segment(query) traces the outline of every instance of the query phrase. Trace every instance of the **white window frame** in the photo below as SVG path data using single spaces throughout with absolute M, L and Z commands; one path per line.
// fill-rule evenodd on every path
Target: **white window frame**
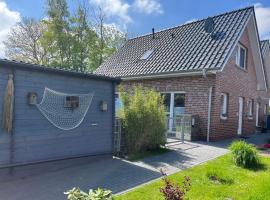
M 241 68 L 246 70 L 247 68 L 247 48 L 243 46 L 243 45 L 239 43 L 237 46 L 236 58 L 236 62 L 237 66 Z M 242 48 L 245 52 L 244 65 L 244 67 L 240 65 L 240 59 L 241 61 L 240 56 L 240 54 L 241 56 L 240 51 Z
M 221 105 L 220 118 L 223 119 L 227 119 L 228 109 L 228 93 L 221 93 L 221 98 L 223 98 L 223 104 Z
M 253 112 L 254 108 L 253 110 L 254 103 L 253 99 L 249 99 L 251 100 L 248 100 L 248 117 L 249 119 L 253 119 Z
M 268 112 L 267 111 L 268 105 L 266 103 L 264 106 L 264 113 L 266 116 Z
M 257 102 L 256 105 L 256 127 L 259 127 L 259 122 L 260 108 L 260 103 Z

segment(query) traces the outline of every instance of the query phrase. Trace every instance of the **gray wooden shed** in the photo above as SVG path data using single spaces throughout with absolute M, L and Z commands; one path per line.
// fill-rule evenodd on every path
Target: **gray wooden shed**
M 119 83 L 119 79 L 90 74 L 80 73 L 67 71 L 19 62 L 2 59 L 0 59 L 0 118 L 2 122 L 3 103 L 8 77 L 11 72 L 14 76 L 14 88 L 15 92 L 13 128 L 12 133 L 7 133 L 1 127 L 0 132 L 0 167 L 44 161 L 62 159 L 89 155 L 108 154 L 112 153 L 113 147 L 114 114 L 114 95 L 115 85 Z M 36 106 L 29 105 L 27 99 L 28 92 L 33 92 L 37 93 L 39 103 L 41 101 L 45 87 L 58 91 L 66 93 L 77 93 L 82 94 L 91 92 L 95 92 L 90 107 L 83 121 L 78 128 L 66 131 L 59 129 L 52 125 L 41 113 Z M 108 106 L 107 112 L 100 109 L 100 102 L 106 102 Z

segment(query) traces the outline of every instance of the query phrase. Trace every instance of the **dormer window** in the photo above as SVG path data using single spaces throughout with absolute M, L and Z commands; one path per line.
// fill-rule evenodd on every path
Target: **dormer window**
M 246 47 L 242 46 L 244 45 L 239 44 L 237 45 L 236 60 L 236 64 L 240 67 L 244 69 L 246 69 L 247 61 L 247 51 Z
M 153 52 L 153 50 L 147 50 L 142 56 L 140 59 L 141 60 L 147 60 Z

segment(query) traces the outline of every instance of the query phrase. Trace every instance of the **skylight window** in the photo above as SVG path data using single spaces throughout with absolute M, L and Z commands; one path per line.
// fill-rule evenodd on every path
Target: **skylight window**
M 153 50 L 147 50 L 142 56 L 140 59 L 141 60 L 147 60 L 153 52 Z

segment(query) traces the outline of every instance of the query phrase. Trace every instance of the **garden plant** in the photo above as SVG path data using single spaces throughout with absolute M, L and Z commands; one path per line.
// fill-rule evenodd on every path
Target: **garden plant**
M 153 90 L 137 86 L 127 91 L 122 88 L 120 89 L 121 95 L 121 99 L 123 103 L 123 107 L 120 113 L 120 117 L 122 118 L 123 124 L 125 130 L 127 147 L 128 153 L 132 153 L 139 152 L 156 149 L 160 148 L 160 146 L 165 144 L 166 140 L 165 131 L 166 133 L 166 119 L 165 108 L 163 104 L 163 99 L 161 95 Z
M 238 166 L 246 168 L 252 168 L 256 167 L 260 164 L 260 160 L 259 158 L 257 149 L 252 145 L 247 143 L 244 141 L 235 141 L 230 145 L 230 149 L 232 153 L 233 157 L 234 163 Z
M 160 188 L 160 192 L 161 192 L 165 200 L 184 200 L 186 194 L 190 189 L 191 185 L 190 182 L 190 178 L 186 176 L 184 178 L 183 185 L 181 188 L 179 185 L 175 184 L 170 181 L 165 173 L 161 170 L 162 175 L 163 177 L 162 179 L 165 185 L 164 187 Z
M 87 193 L 81 190 L 79 189 L 81 188 L 74 188 L 64 193 L 65 194 L 67 195 L 67 200 L 112 200 L 112 192 L 110 190 L 106 190 L 99 188 L 96 190 L 92 190 L 92 189 Z

